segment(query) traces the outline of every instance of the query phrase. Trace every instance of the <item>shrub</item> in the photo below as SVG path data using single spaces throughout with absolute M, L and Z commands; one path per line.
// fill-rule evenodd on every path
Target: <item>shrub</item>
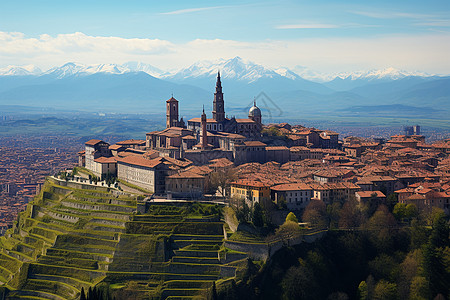
M 290 221 L 293 222 L 298 223 L 298 219 L 297 218 L 293 212 L 289 212 L 289 213 L 286 218 L 286 222 Z

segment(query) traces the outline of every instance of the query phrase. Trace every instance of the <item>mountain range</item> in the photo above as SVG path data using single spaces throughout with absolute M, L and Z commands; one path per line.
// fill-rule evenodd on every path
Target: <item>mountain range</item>
M 220 69 L 225 97 L 227 113 L 238 116 L 245 114 L 245 110 L 255 97 L 265 115 L 275 117 L 274 110 L 280 111 L 275 115 L 291 118 L 304 118 L 308 116 L 327 116 L 323 114 L 351 114 L 352 110 L 363 107 L 358 114 L 369 115 L 379 107 L 381 112 L 389 108 L 390 115 L 401 117 L 442 118 L 448 121 L 450 108 L 450 77 L 432 75 L 421 72 L 406 72 L 391 68 L 361 72 L 330 74 L 321 74 L 300 66 L 271 68 L 236 57 L 228 60 L 200 61 L 177 71 L 165 71 L 151 65 L 137 62 L 130 62 L 123 64 L 108 64 L 86 65 L 75 63 L 69 63 L 43 71 L 32 65 L 18 67 L 12 66 L 0 69 L 0 105 L 23 105 L 37 107 L 49 107 L 57 109 L 75 109 L 89 111 L 120 112 L 144 112 L 148 113 L 164 111 L 164 101 L 174 95 L 180 102 L 180 110 L 188 116 L 197 114 L 203 104 L 212 105 L 212 101 L 217 73 Z

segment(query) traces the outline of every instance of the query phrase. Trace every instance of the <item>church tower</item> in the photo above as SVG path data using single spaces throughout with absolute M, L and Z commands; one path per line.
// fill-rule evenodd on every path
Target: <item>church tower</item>
M 203 107 L 203 112 L 201 116 L 201 145 L 202 149 L 206 149 L 208 144 L 207 137 L 207 120 L 205 112 Z
M 166 102 L 166 128 L 174 127 L 178 127 L 179 125 L 178 116 L 179 118 L 178 109 L 178 100 L 176 100 L 173 96 L 168 100 Z
M 212 115 L 213 113 L 213 119 L 217 121 L 218 122 L 223 122 L 225 119 L 224 102 L 222 89 L 220 76 L 220 72 L 218 72 L 217 80 L 216 85 L 216 91 L 214 95 L 213 108 Z

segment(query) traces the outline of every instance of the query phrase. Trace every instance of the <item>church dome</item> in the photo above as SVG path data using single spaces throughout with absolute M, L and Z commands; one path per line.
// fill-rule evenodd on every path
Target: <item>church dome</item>
M 249 117 L 261 117 L 261 111 L 256 105 L 256 103 L 254 103 L 254 105 L 250 108 L 249 113 Z

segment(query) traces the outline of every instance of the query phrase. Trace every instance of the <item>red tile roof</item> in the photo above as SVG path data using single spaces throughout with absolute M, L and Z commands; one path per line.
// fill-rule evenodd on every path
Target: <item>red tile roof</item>
M 100 157 L 94 160 L 95 162 L 104 164 L 105 163 L 116 163 L 117 161 L 115 157 Z
M 362 198 L 371 198 L 373 196 L 380 198 L 385 198 L 386 196 L 380 191 L 357 191 L 359 192 L 355 192 Z
M 236 119 L 236 122 L 239 123 L 254 123 L 256 122 L 250 119 Z
M 102 142 L 105 143 L 101 140 L 96 139 L 92 139 L 88 141 L 84 144 L 86 145 L 93 146 L 97 145 L 97 144 Z
M 272 190 L 277 191 L 292 191 L 309 190 L 313 190 L 312 186 L 308 184 L 304 183 L 285 183 L 287 184 L 282 184 L 271 187 Z
M 145 140 L 139 140 L 132 139 L 128 140 L 122 141 L 115 143 L 118 145 L 138 145 L 145 144 Z
M 246 141 L 244 142 L 245 146 L 256 147 L 263 147 L 268 145 L 259 141 Z
M 160 157 L 150 160 L 146 159 L 141 156 L 135 155 L 130 155 L 123 158 L 117 158 L 117 162 L 120 163 L 125 163 L 125 164 L 141 166 L 150 168 L 154 168 L 160 164 L 162 163 L 162 158 Z

